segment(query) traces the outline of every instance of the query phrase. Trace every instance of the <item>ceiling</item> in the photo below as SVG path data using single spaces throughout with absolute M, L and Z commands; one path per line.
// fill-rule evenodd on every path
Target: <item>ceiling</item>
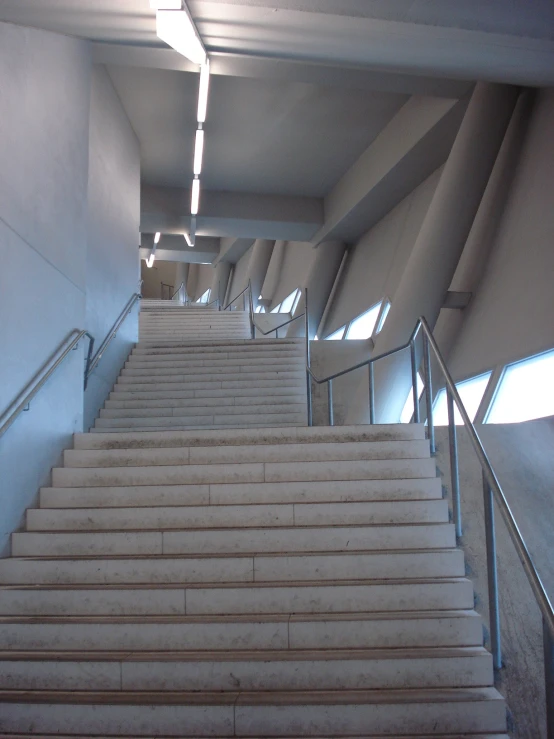
M 212 237 L 228 227 L 230 237 L 254 237 L 259 223 L 268 224 L 265 238 L 314 233 L 324 225 L 316 220 L 332 190 L 372 145 L 374 149 L 408 100 L 458 99 L 467 96 L 475 80 L 554 86 L 554 2 L 548 0 L 300 0 L 189 0 L 188 5 L 213 62 L 202 187 L 215 193 L 211 202 L 218 203 L 217 227 L 199 218 L 199 232 Z M 191 64 L 156 38 L 154 13 L 147 0 L 0 0 L 0 19 L 92 40 L 93 59 L 105 65 L 141 143 L 143 184 L 178 190 L 175 197 L 190 185 L 198 76 Z M 416 182 L 428 174 L 428 163 L 404 156 L 405 166 L 396 176 Z M 280 230 L 279 213 L 286 213 L 287 231 Z M 233 224 L 233 212 L 238 209 L 242 220 Z M 437 147 L 427 135 L 426 151 Z M 311 216 L 298 215 L 308 204 Z M 171 214 L 181 229 L 181 214 Z M 437 122 L 437 137 L 446 135 Z M 390 192 L 402 189 L 389 182 Z M 249 202 L 236 201 L 241 192 Z M 224 193 L 237 193 L 230 201 Z M 270 203 L 269 195 L 281 198 Z

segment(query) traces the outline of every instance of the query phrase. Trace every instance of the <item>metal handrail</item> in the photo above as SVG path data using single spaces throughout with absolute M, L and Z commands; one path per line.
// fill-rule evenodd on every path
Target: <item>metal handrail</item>
M 184 281 L 183 281 L 176 290 L 171 297 L 170 300 L 173 300 L 177 294 L 181 291 L 181 288 L 185 287 L 185 285 Z M 186 287 L 185 289 L 185 296 L 186 294 Z M 186 298 L 185 301 L 186 303 Z
M 547 735 L 549 739 L 554 738 L 554 608 L 530 554 L 528 548 L 477 431 L 464 406 L 453 379 L 424 316 L 419 318 L 408 342 L 401 346 L 324 378 L 316 378 L 310 367 L 310 350 L 307 289 L 305 293 L 306 357 L 306 371 L 308 390 L 307 404 L 309 425 L 312 425 L 311 379 L 318 384 L 328 383 L 329 423 L 334 424 L 332 384 L 334 379 L 365 366 L 369 367 L 369 391 L 370 423 L 375 423 L 373 367 L 376 362 L 409 348 L 410 352 L 414 408 L 413 421 L 419 422 L 419 396 L 417 390 L 417 374 L 416 341 L 421 331 L 423 344 L 423 361 L 427 423 L 426 432 L 430 442 L 431 453 L 435 452 L 433 416 L 433 398 L 430 353 L 431 348 L 445 380 L 447 391 L 449 425 L 449 442 L 454 522 L 457 536 L 462 532 L 456 432 L 454 409 L 455 404 L 468 431 L 470 440 L 482 469 L 484 495 L 491 647 L 494 667 L 498 670 L 502 667 L 496 546 L 493 498 L 497 503 L 542 615 L 545 664 L 545 681 L 547 704 Z
M 276 327 L 272 328 L 265 332 L 257 325 L 254 320 L 254 326 L 261 334 L 265 336 L 271 333 L 275 332 L 277 339 L 277 331 L 281 328 L 295 321 L 300 318 L 305 316 L 304 312 L 290 319 Z
M 223 309 L 225 311 L 239 298 L 247 292 L 250 288 L 250 280 L 249 282 L 246 288 L 245 288 L 232 299 L 227 304 Z
M 254 316 L 253 301 L 251 281 L 250 278 L 246 287 L 237 295 L 231 300 L 228 303 L 223 309 L 225 311 L 239 298 L 248 292 L 249 294 L 248 303 L 249 301 L 249 316 L 251 335 L 251 339 L 255 339 L 255 331 Z
M 94 343 L 94 338 L 87 330 L 74 329 L 61 343 L 39 370 L 30 382 L 0 416 L 0 437 L 4 434 L 22 412 L 29 409 L 30 403 L 72 350 L 76 348 L 80 340 L 84 337 L 89 338 L 89 346 L 87 354 L 87 363 L 85 371 L 86 378 L 86 370 L 90 364 L 92 351 Z M 65 350 L 49 368 L 49 366 L 56 356 L 65 346 Z
M 85 389 L 86 389 L 89 377 L 97 366 L 106 350 L 111 342 L 115 337 L 120 327 L 124 321 L 131 312 L 136 302 L 142 298 L 141 293 L 134 293 L 131 297 L 101 344 L 98 350 L 88 365 L 85 372 Z

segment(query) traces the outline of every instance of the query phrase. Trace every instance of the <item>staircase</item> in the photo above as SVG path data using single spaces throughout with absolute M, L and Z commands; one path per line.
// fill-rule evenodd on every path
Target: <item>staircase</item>
M 185 340 L 250 339 L 250 325 L 248 312 L 242 311 L 219 311 L 215 305 L 211 306 L 196 304 L 185 306 L 169 300 L 142 300 L 139 318 L 139 340 L 141 344 L 164 341 L 173 342 Z
M 507 739 L 504 701 L 494 688 L 491 657 L 483 647 L 483 624 L 473 608 L 473 587 L 464 574 L 464 565 L 422 425 L 309 428 L 305 425 L 305 386 L 284 369 L 304 360 L 296 342 L 190 339 L 145 338 L 141 322 L 141 336 L 93 433 L 75 435 L 74 448 L 65 452 L 63 466 L 52 471 L 52 486 L 41 490 L 39 508 L 28 510 L 25 530 L 12 536 L 12 557 L 0 561 L 0 736 L 129 737 L 381 737 L 411 739 Z M 303 407 L 289 424 L 283 406 L 301 403 Z

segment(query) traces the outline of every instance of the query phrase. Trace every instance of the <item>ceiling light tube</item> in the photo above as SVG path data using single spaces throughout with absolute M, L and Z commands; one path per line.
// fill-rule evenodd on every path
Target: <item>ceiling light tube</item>
M 191 201 L 191 215 L 196 216 L 198 213 L 199 206 L 200 188 L 200 180 L 196 177 L 195 177 L 192 184 Z
M 200 175 L 202 167 L 202 163 L 204 144 L 204 132 L 200 127 L 196 132 L 194 155 L 193 172 L 195 176 Z
M 194 245 L 194 244 L 189 233 L 186 233 L 186 231 L 183 235 L 187 244 L 189 247 L 193 247 Z
M 208 58 L 205 63 L 201 66 L 200 75 L 198 100 L 197 119 L 198 123 L 204 123 L 206 119 L 207 109 L 210 74 L 210 63 Z
M 154 243 L 156 246 L 159 242 L 161 237 L 161 233 L 157 231 L 154 237 Z
M 146 260 L 146 264 L 148 268 L 151 268 L 153 266 L 155 259 L 155 254 L 153 250 L 150 255 Z
M 157 10 L 157 34 L 159 38 L 195 64 L 202 65 L 206 63 L 206 52 L 191 16 L 185 4 L 181 10 Z

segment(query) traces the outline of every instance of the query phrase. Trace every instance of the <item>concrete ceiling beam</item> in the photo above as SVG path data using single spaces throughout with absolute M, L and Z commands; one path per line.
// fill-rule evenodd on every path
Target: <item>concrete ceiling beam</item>
M 259 238 L 273 240 L 309 241 L 323 223 L 323 199 L 316 198 L 233 192 L 208 191 L 201 191 L 200 207 L 196 232 L 198 236 L 227 237 L 250 239 Z M 163 233 L 182 234 L 190 229 L 190 191 L 185 188 L 174 188 L 143 185 L 141 191 L 141 232 L 152 233 L 159 231 Z
M 354 241 L 379 221 L 416 187 L 446 161 L 463 116 L 467 101 L 414 97 L 409 100 L 326 196 L 324 201 L 325 223 L 312 239 L 314 245 L 328 240 Z
M 195 247 L 189 247 L 182 235 L 163 233 L 162 237 L 156 250 L 156 259 L 160 260 L 193 264 L 200 264 L 213 263 L 220 250 L 220 239 L 207 237 L 197 237 Z M 150 256 L 153 239 L 153 234 L 144 232 L 142 236 L 139 252 L 140 257 L 145 259 Z

